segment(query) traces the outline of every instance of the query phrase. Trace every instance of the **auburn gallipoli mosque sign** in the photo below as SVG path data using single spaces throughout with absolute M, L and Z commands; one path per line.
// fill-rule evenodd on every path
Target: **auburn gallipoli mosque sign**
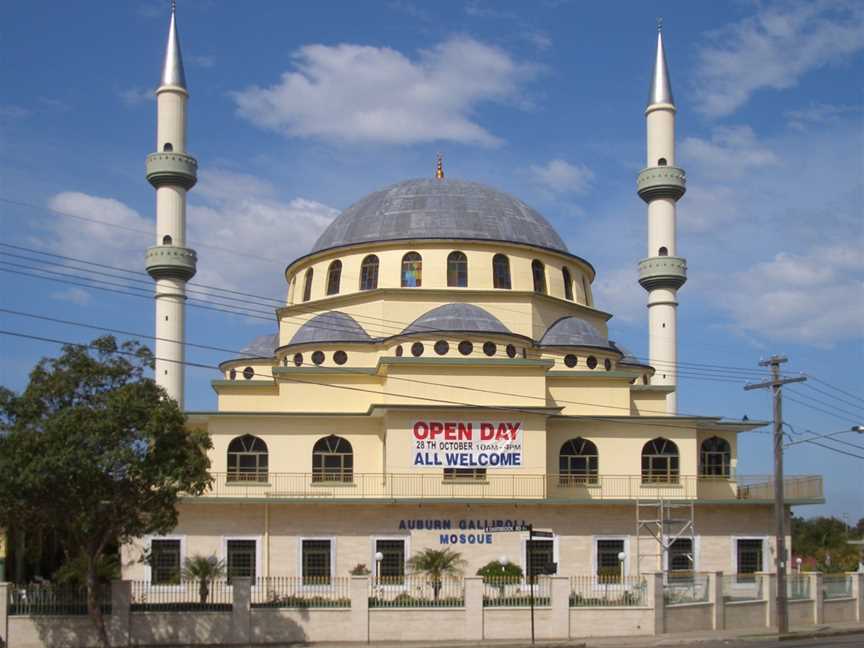
M 411 461 L 412 465 L 419 467 L 467 468 L 517 468 L 523 465 L 524 432 L 521 421 L 438 421 L 425 419 L 414 422 L 412 426 Z

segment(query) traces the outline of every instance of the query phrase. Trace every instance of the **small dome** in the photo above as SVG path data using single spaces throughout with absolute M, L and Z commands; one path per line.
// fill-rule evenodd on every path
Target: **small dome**
M 485 332 L 510 334 L 509 330 L 494 316 L 483 308 L 470 304 L 452 303 L 437 307 L 425 313 L 403 330 L 402 334 L 446 331 L 451 332 Z
M 318 315 L 305 322 L 294 335 L 288 345 L 319 342 L 367 342 L 372 340 L 362 327 L 350 316 L 344 313 L 336 311 L 330 311 Z
M 611 340 L 609 342 L 610 346 L 620 352 L 623 357 L 619 360 L 619 364 L 633 365 L 638 366 L 651 366 L 644 362 L 638 358 L 627 348 Z
M 259 336 L 255 338 L 241 350 L 241 355 L 256 357 L 270 357 L 274 355 L 274 351 L 278 345 L 278 334 L 272 334 Z
M 325 230 L 313 246 L 312 253 L 331 248 L 361 243 L 413 239 L 454 239 L 504 241 L 532 245 L 567 253 L 567 247 L 549 222 L 540 214 L 516 198 L 482 184 L 450 179 L 416 179 L 402 182 L 371 194 L 344 210 Z
M 607 348 L 610 346 L 608 340 L 597 329 L 593 324 L 581 318 L 569 315 L 558 320 L 549 327 L 539 342 L 540 346 L 586 346 Z

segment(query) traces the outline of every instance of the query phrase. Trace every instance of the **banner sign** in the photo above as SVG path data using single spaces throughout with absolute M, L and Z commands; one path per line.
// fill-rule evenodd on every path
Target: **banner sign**
M 520 468 L 523 464 L 524 433 L 521 421 L 447 421 L 419 420 L 412 424 L 411 465 L 421 467 L 466 468 Z

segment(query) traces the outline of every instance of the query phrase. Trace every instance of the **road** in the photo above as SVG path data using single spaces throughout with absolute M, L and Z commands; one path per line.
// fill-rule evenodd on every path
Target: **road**
M 715 642 L 701 642 L 691 644 L 703 648 L 830 648 L 834 647 L 841 648 L 864 648 L 864 634 L 842 636 L 780 641 L 775 639 L 743 640 L 736 639 L 732 640 L 723 640 Z M 683 647 L 688 644 L 678 644 Z

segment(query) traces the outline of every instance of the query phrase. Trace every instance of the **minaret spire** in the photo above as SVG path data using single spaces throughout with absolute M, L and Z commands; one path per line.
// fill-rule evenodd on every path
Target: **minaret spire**
M 172 0 L 168 37 L 166 48 L 163 72 L 160 86 L 175 86 L 187 89 L 179 40 L 176 25 L 176 2 Z
M 184 403 L 185 319 L 186 284 L 196 273 L 197 256 L 194 250 L 186 246 L 186 193 L 195 185 L 197 178 L 197 160 L 188 154 L 186 148 L 187 103 L 188 97 L 176 25 L 175 5 L 172 1 L 167 45 L 162 78 L 157 91 L 157 150 L 146 157 L 146 178 L 156 191 L 156 242 L 147 251 L 145 259 L 146 269 L 155 282 L 155 380 L 182 408 Z
M 677 293 L 686 281 L 686 259 L 677 255 L 676 238 L 677 202 L 686 191 L 686 176 L 683 170 L 675 165 L 675 120 L 677 111 L 672 95 L 662 38 L 662 21 L 658 21 L 658 39 L 656 56 L 646 112 L 647 140 L 647 164 L 637 177 L 637 193 L 647 203 L 648 219 L 648 257 L 639 262 L 639 283 L 648 293 L 649 341 L 649 363 L 656 369 L 651 381 L 653 385 L 666 389 L 666 407 L 669 414 L 677 413 Z
M 657 39 L 656 57 L 649 91 L 648 106 L 659 104 L 666 104 L 675 105 L 674 99 L 672 94 L 670 78 L 667 65 L 663 41 L 662 27 L 663 23 L 662 18 L 658 18 L 657 27 L 658 32 Z
M 442 154 L 438 153 L 436 157 L 436 173 L 435 175 L 436 179 L 440 181 L 444 179 L 443 158 Z

